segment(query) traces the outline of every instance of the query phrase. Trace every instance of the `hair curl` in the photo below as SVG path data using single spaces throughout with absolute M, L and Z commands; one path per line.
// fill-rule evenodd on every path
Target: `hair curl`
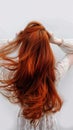
M 0 80 L 1 83 L 0 88 L 4 90 L 4 92 L 1 92 L 4 96 L 8 98 L 10 102 L 20 104 L 23 109 L 23 116 L 28 119 L 30 119 L 33 123 L 36 119 L 40 119 L 40 117 L 44 114 L 48 112 L 50 113 L 54 113 L 60 110 L 62 103 L 61 99 L 57 92 L 55 85 L 55 73 L 54 69 L 55 65 L 55 60 L 50 44 L 50 35 L 49 33 L 41 23 L 34 21 L 32 22 L 31 22 L 26 26 L 24 30 L 20 31 L 14 40 L 10 41 L 8 44 L 1 47 L 0 52 L 0 59 L 3 61 L 0 66 L 1 66 L 7 70 L 6 76 L 5 78 Z M 17 56 L 11 56 L 9 55 L 17 51 L 18 50 Z

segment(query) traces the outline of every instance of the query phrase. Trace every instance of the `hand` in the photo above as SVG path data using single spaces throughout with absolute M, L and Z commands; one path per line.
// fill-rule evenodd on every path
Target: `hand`
M 50 33 L 50 41 L 51 43 L 55 43 L 55 38 L 53 33 Z
M 50 33 L 50 42 L 54 44 L 56 44 L 60 46 L 63 42 L 63 39 L 59 39 L 53 36 L 55 35 L 52 33 Z

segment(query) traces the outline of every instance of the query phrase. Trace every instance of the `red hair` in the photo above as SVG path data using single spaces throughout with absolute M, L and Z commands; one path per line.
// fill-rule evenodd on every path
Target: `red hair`
M 1 80 L 0 81 L 2 84 L 0 87 L 5 91 L 1 93 L 10 100 L 12 103 L 16 103 L 20 104 L 23 110 L 23 116 L 28 119 L 29 119 L 34 122 L 36 119 L 40 119 L 41 116 L 47 112 L 52 113 L 59 111 L 62 105 L 62 102 L 60 97 L 57 92 L 55 85 L 55 80 L 56 80 L 54 68 L 55 68 L 55 59 L 50 44 L 50 35 L 49 33 L 42 24 L 33 21 L 28 24 L 25 29 L 20 32 L 13 41 L 9 42 L 7 45 L 3 46 L 0 50 L 0 60 L 1 58 L 4 62 L 0 65 L 3 67 L 8 70 L 9 70 L 7 73 L 7 77 L 5 79 Z M 17 49 L 18 51 L 18 52 L 17 56 L 12 57 L 8 55 L 11 54 L 15 52 Z

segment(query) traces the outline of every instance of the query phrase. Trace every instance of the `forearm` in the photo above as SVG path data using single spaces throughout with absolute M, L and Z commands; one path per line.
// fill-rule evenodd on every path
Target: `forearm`
M 73 41 L 66 40 L 60 39 L 59 39 L 53 36 L 55 35 L 51 34 L 50 42 L 54 44 L 59 46 L 65 53 L 69 54 L 73 53 Z
M 70 52 L 70 54 L 73 53 L 73 41 L 66 40 L 55 38 L 54 37 L 54 42 L 53 43 L 59 46 L 65 53 L 69 54 Z
M 63 40 L 62 39 L 54 38 L 54 42 L 53 43 L 59 46 L 63 44 Z
M 62 44 L 58 45 L 60 44 L 57 45 L 66 53 L 69 54 L 73 54 L 73 42 L 71 42 L 66 40 L 62 40 Z

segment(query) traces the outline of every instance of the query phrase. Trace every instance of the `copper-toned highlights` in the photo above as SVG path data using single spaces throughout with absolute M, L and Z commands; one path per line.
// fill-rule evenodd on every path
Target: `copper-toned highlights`
M 55 85 L 55 78 L 56 80 L 54 68 L 55 64 L 55 60 L 50 44 L 50 35 L 43 25 L 35 21 L 31 22 L 25 27 L 25 29 L 20 32 L 19 33 L 13 41 L 11 41 L 6 45 L 0 48 L 0 60 L 2 60 L 3 61 L 0 66 L 1 66 L 7 70 L 8 70 L 5 77 L 4 76 L 3 80 L 0 80 L 1 84 L 0 85 L 1 93 L 6 97 L 13 103 L 18 103 L 22 108 L 23 112 L 23 116 L 33 122 L 37 119 L 39 120 L 41 116 L 46 113 L 54 113 L 60 110 L 61 106 L 62 106 L 62 102 L 57 92 Z M 17 51 L 18 50 L 17 56 L 12 56 L 11 54 Z

